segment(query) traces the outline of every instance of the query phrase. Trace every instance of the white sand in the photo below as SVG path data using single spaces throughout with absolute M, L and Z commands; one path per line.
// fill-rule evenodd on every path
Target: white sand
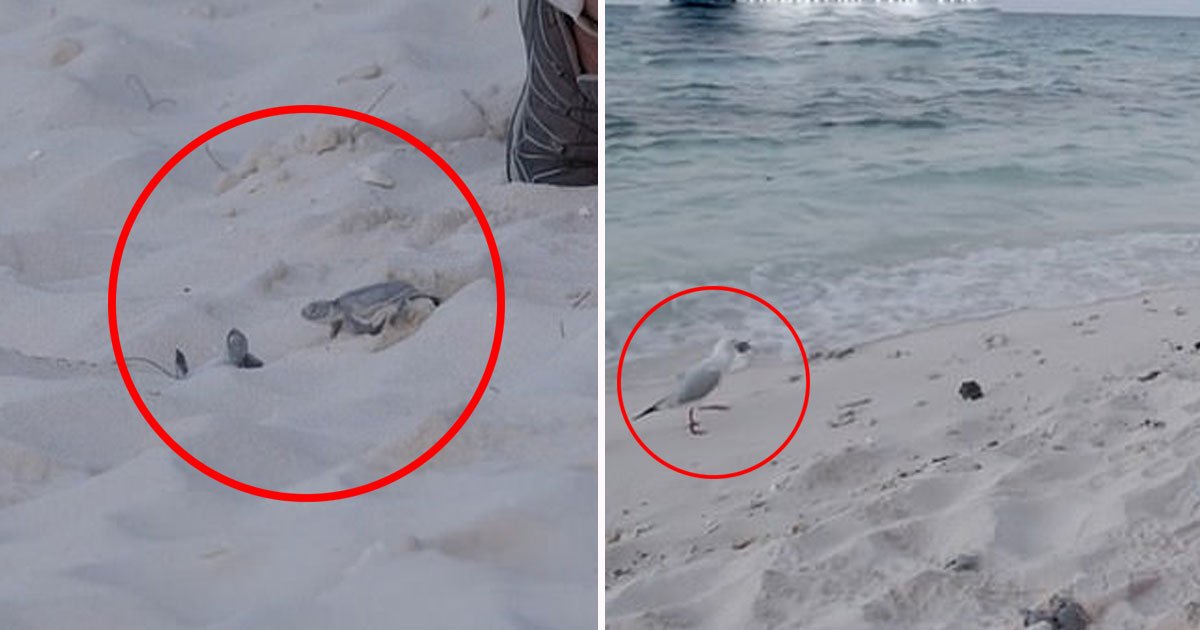
M 0 39 L 0 190 L 0 553 L 0 628 L 589 628 L 595 623 L 596 191 L 510 185 L 503 181 L 503 133 L 521 82 L 524 66 L 514 2 L 91 2 L 82 0 L 48 3 L 1 0 Z M 128 397 L 113 366 L 105 310 L 107 275 L 118 230 L 142 187 L 166 159 L 187 141 L 228 118 L 267 106 L 310 102 L 364 109 L 390 85 L 395 86 L 372 112 L 405 128 L 438 150 L 470 184 L 487 214 L 503 257 L 508 299 L 504 345 L 492 384 L 471 420 L 445 451 L 419 472 L 365 497 L 328 504 L 282 504 L 238 493 L 196 472 L 153 436 Z M 337 119 L 307 116 L 268 120 L 219 136 L 207 154 L 196 151 L 160 185 L 132 232 L 120 278 L 119 311 L 124 351 L 170 365 L 175 346 L 187 353 L 194 374 L 180 382 L 132 364 L 141 395 L 172 435 L 208 464 L 247 483 L 294 492 L 321 492 L 369 482 L 406 464 L 436 440 L 461 412 L 480 376 L 492 336 L 496 292 L 481 233 L 466 202 L 432 163 L 396 138 Z M 305 302 L 390 278 L 407 280 L 447 299 L 413 335 L 377 352 L 378 338 L 329 335 L 298 315 Z M 243 329 L 266 368 L 244 372 L 218 362 L 228 328 Z
M 1200 351 L 1200 291 L 1180 291 L 1061 311 L 1033 311 L 930 330 L 859 347 L 846 358 L 813 361 L 811 409 L 795 441 L 775 462 L 749 475 L 726 481 L 694 480 L 668 471 L 649 459 L 627 434 L 610 390 L 607 403 L 606 591 L 609 628 L 1015 628 L 1021 625 L 1018 609 L 1042 604 L 1051 593 L 1066 592 L 1092 608 L 1099 628 L 1200 627 L 1200 565 L 1200 424 Z M 803 384 L 789 382 L 799 367 L 758 365 L 730 376 L 715 397 L 733 406 L 731 413 L 705 415 L 709 436 L 687 437 L 681 409 L 640 423 L 649 439 L 708 470 L 732 470 L 779 441 L 778 418 L 798 410 Z M 653 400 L 681 361 L 629 367 L 625 398 L 633 408 Z M 959 554 L 979 554 L 979 570 L 955 571 L 945 567 Z M 979 381 L 985 397 L 968 403 L 956 393 L 962 380 Z M 1125 588 L 1133 582 L 1141 587 L 1134 597 Z

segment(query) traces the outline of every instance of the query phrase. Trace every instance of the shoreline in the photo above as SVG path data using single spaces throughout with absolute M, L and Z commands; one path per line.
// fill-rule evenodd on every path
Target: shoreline
M 875 336 L 867 336 L 853 342 L 818 345 L 809 343 L 801 334 L 801 340 L 805 345 L 805 351 L 810 361 L 828 360 L 830 354 L 852 353 L 860 348 L 890 341 L 899 338 L 931 332 L 942 328 L 973 324 L 979 324 L 1028 312 L 1053 312 L 1103 306 L 1108 304 L 1179 292 L 1200 291 L 1200 282 L 1193 284 L 1174 284 L 1167 286 L 1140 289 L 1128 294 L 1100 298 L 1068 305 L 1038 305 L 1022 306 L 996 312 L 965 317 L 953 320 L 934 322 L 917 326 L 907 330 Z M 626 366 L 647 361 L 681 360 L 690 357 L 703 355 L 709 349 L 709 341 L 678 348 L 664 354 L 627 356 Z M 620 349 L 614 357 L 606 356 L 605 369 L 610 377 L 614 376 Z M 777 355 L 756 355 L 756 366 Z M 797 362 L 800 354 L 795 353 Z M 770 343 L 779 345 L 775 340 Z

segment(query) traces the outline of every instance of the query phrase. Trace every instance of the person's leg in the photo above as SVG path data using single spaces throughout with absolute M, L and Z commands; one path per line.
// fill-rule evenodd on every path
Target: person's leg
M 527 77 L 509 128 L 507 159 L 508 180 L 574 186 L 587 186 L 597 184 L 597 76 L 587 71 L 596 67 L 595 45 L 589 54 L 580 54 L 588 49 L 587 41 L 575 35 L 580 32 L 588 36 L 586 28 L 545 0 L 519 0 L 519 12 L 527 59 Z M 591 9 L 595 11 L 595 1 L 591 0 Z
M 574 21 L 572 25 L 576 44 L 577 53 L 583 70 L 588 74 L 598 74 L 598 37 L 595 29 L 597 22 L 598 11 L 597 6 L 598 0 L 586 0 L 583 9 L 581 19 Z

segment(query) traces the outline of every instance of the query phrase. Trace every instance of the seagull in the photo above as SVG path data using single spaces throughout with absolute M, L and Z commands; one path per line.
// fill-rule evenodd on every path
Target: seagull
M 723 374 L 729 370 L 736 356 L 750 351 L 751 347 L 749 342 L 723 338 L 715 346 L 711 354 L 701 362 L 680 374 L 676 388 L 671 394 L 657 401 L 650 407 L 636 416 L 634 422 L 660 410 L 689 405 L 687 429 L 692 436 L 699 436 L 705 433 L 696 418 L 696 410 L 728 410 L 729 406 L 721 405 L 694 406 L 690 404 L 698 402 L 717 388 Z

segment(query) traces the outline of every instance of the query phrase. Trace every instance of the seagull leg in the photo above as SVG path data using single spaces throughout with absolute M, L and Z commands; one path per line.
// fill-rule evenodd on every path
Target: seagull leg
M 688 416 L 688 430 L 691 435 L 696 436 L 700 436 L 706 433 L 701 427 L 695 416 L 696 408 L 690 406 Z
M 704 410 L 710 410 L 727 411 L 731 409 L 728 405 L 716 404 L 712 404 L 699 407 L 699 409 Z

